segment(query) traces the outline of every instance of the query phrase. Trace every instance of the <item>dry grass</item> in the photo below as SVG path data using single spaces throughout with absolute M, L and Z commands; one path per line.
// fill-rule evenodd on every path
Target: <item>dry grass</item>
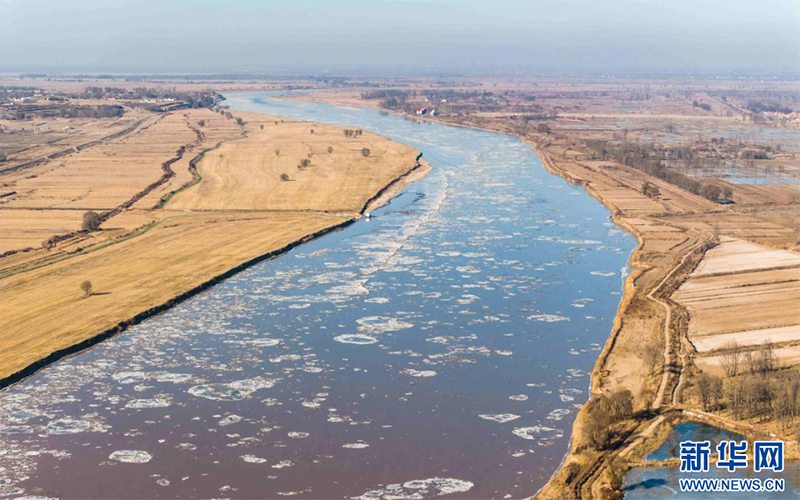
M 311 214 L 293 215 L 289 214 L 219 215 L 168 216 L 153 228 L 142 235 L 84 255 L 76 256 L 59 263 L 15 275 L 0 281 L 0 292 L 3 298 L 3 313 L 0 322 L 0 378 L 7 376 L 56 350 L 68 347 L 113 327 L 118 323 L 187 291 L 244 262 L 283 246 L 313 232 L 343 222 L 344 218 Z M 79 286 L 85 279 L 92 282 L 94 295 L 85 298 Z
M 222 145 L 219 149 L 208 153 L 198 168 L 204 182 L 175 196 L 167 207 L 176 210 L 218 210 L 233 209 L 256 210 L 296 210 L 359 211 L 367 200 L 392 180 L 405 172 L 414 164 L 417 152 L 411 148 L 366 132 L 355 138 L 345 138 L 341 127 L 305 122 L 285 121 L 262 115 L 242 115 L 247 122 L 248 137 Z M 362 156 L 361 150 L 365 148 L 370 149 L 369 157 Z M 290 180 L 281 182 L 281 174 L 287 174 Z M 303 160 L 309 161 L 309 167 L 299 167 Z
M 417 151 L 369 133 L 349 140 L 339 127 L 299 122 L 274 123 L 274 118 L 248 114 L 245 137 L 233 121 L 204 109 L 172 112 L 147 129 L 121 140 L 37 168 L 37 176 L 11 174 L 3 177 L 21 193 L 0 209 L 9 214 L 0 230 L 10 248 L 40 243 L 49 236 L 76 229 L 85 209 L 113 209 L 162 175 L 161 165 L 182 144 L 188 148 L 182 160 L 171 165 L 178 175 L 105 223 L 100 231 L 79 234 L 51 250 L 37 249 L 0 258 L 0 293 L 2 300 L 0 323 L 0 378 L 7 377 L 55 351 L 69 347 L 93 337 L 153 307 L 160 306 L 231 269 L 322 230 L 354 218 L 367 200 L 414 166 Z M 154 209 L 160 199 L 193 180 L 188 160 L 221 142 L 222 146 L 206 153 L 197 167 L 204 180 L 172 197 L 164 208 Z M 79 285 L 85 280 L 92 281 L 94 294 L 84 298 Z M 298 171 L 296 165 L 311 152 L 311 166 Z M 286 182 L 279 177 L 287 169 L 294 180 Z M 200 129 L 203 135 L 199 143 L 192 127 Z M 368 158 L 360 152 L 365 146 L 372 151 Z M 203 128 L 195 125 L 201 117 L 207 122 Z

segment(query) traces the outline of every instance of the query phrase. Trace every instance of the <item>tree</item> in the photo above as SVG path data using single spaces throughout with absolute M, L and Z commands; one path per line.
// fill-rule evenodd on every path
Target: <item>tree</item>
M 289 181 L 290 179 L 287 173 L 282 173 L 280 177 L 281 181 Z
M 537 126 L 537 131 L 538 133 L 549 134 L 551 131 L 550 127 L 546 124 L 542 123 Z
M 281 150 L 279 148 L 275 148 L 274 151 L 277 157 L 278 155 L 279 157 Z
M 83 292 L 84 292 L 84 296 L 87 297 L 91 295 L 92 293 L 92 284 L 90 281 L 86 280 L 81 283 L 80 287 Z
M 608 399 L 608 405 L 611 416 L 616 421 L 625 419 L 631 416 L 633 412 L 633 397 L 631 391 L 626 389 L 627 390 L 620 390 L 613 393 Z
M 370 149 L 368 148 L 364 148 L 361 150 L 361 154 L 365 157 L 369 157 L 371 153 Z
M 260 124 L 260 129 L 263 130 L 264 128 L 264 124 Z
M 206 122 L 204 121 L 206 120 L 202 119 L 197 122 L 198 126 L 203 127 L 204 127 Z
M 87 231 L 93 231 L 98 230 L 102 221 L 100 215 L 93 211 L 89 211 L 83 214 L 82 230 Z
M 612 436 L 611 426 L 612 420 L 605 404 L 600 401 L 595 400 L 588 409 L 589 413 L 589 417 L 586 421 L 586 426 L 585 431 L 590 443 L 595 449 L 600 450 L 605 449 L 610 443 Z
M 647 196 L 653 198 L 657 197 L 661 194 L 659 188 L 655 185 L 645 180 L 642 185 L 642 192 Z
M 732 200 L 733 194 L 732 188 L 726 185 L 723 189 L 723 198 L 726 200 Z
M 314 134 L 314 129 L 310 129 L 310 134 Z
M 720 358 L 720 363 L 727 377 L 734 377 L 739 373 L 740 351 L 737 343 L 731 340 L 725 343 L 723 347 L 725 351 Z
M 311 162 L 310 161 L 309 159 L 302 159 L 300 162 L 300 168 L 305 168 L 309 167 Z
M 707 373 L 701 372 L 697 380 L 697 388 L 703 409 L 706 411 L 714 410 L 717 406 L 722 392 L 722 382 L 719 378 Z
M 328 145 L 327 151 L 330 155 L 333 151 L 333 147 L 329 146 Z
M 236 117 L 236 121 L 237 125 L 242 126 L 246 125 L 245 124 L 245 123 L 241 117 Z

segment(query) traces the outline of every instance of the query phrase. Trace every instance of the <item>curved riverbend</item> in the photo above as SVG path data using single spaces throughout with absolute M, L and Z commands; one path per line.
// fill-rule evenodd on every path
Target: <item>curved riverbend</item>
M 87 352 L 58 362 L 0 394 L 0 495 L 31 494 L 73 497 L 273 497 L 284 494 L 298 497 L 413 496 L 431 497 L 450 493 L 460 498 L 521 497 L 535 493 L 550 477 L 566 452 L 574 415 L 589 393 L 589 373 L 608 334 L 618 305 L 627 261 L 636 241 L 611 223 L 608 211 L 582 189 L 546 172 L 527 144 L 507 135 L 378 115 L 375 111 L 269 99 L 268 94 L 230 94 L 226 103 L 237 109 L 363 128 L 418 148 L 435 169 L 367 220 L 295 249 L 281 258 L 258 265 Z

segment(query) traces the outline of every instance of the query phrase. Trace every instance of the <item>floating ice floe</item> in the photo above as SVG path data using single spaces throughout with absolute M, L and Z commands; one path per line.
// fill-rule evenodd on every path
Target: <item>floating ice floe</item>
M 113 452 L 109 455 L 109 459 L 124 463 L 147 463 L 152 459 L 152 455 L 146 451 L 136 450 L 119 450 Z
M 359 330 L 369 333 L 381 333 L 399 331 L 410 328 L 414 326 L 412 323 L 392 317 L 380 316 L 370 316 L 357 319 L 357 323 L 359 324 Z
M 186 383 L 195 380 L 193 376 L 189 374 L 179 373 L 173 373 L 165 372 L 154 375 L 154 379 L 158 382 L 173 383 Z
M 279 469 L 289 467 L 291 467 L 294 463 L 289 460 L 283 460 L 271 466 L 272 468 Z
M 357 442 L 355 443 L 347 443 L 342 446 L 343 448 L 352 449 L 364 449 L 369 447 L 368 443 L 361 442 Z
M 240 422 L 243 418 L 239 416 L 234 414 L 221 419 L 218 423 L 218 425 L 223 426 L 227 426 Z
M 259 464 L 266 463 L 268 459 L 261 458 L 254 455 L 249 454 L 247 455 L 242 455 L 240 458 L 244 461 L 248 463 Z
M 594 276 L 609 277 L 613 276 L 617 273 L 613 272 L 592 271 L 591 270 L 590 275 Z
M 291 431 L 293 432 L 288 432 L 288 437 L 293 438 L 300 439 L 308 437 L 311 434 L 307 432 Z
M 194 386 L 188 389 L 189 393 L 197 397 L 201 397 L 212 400 L 227 401 L 237 401 L 243 399 L 259 389 L 272 388 L 281 379 L 274 379 L 263 377 L 257 377 L 250 379 L 245 379 L 227 383 L 204 384 Z
M 376 343 L 379 341 L 374 337 L 362 334 L 345 334 L 334 337 L 334 340 L 341 343 L 359 345 L 367 345 Z
M 118 383 L 123 384 L 128 384 L 144 382 L 146 380 L 146 376 L 145 372 L 137 371 L 131 372 L 120 372 L 113 375 L 112 376 Z
M 401 373 L 414 377 L 431 377 L 435 376 L 438 372 L 431 370 L 426 370 L 406 369 Z
M 570 318 L 564 316 L 549 314 L 538 314 L 536 315 L 531 315 L 526 319 L 533 320 L 543 322 L 554 323 L 552 322 L 570 321 Z
M 162 408 L 170 406 L 171 402 L 168 398 L 155 398 L 151 399 L 137 399 L 129 401 L 124 408 L 135 409 L 139 409 Z
M 390 299 L 383 297 L 375 297 L 371 298 L 368 298 L 364 300 L 365 303 L 384 304 L 390 302 Z
M 92 424 L 88 421 L 72 419 L 60 419 L 49 422 L 46 427 L 47 433 L 53 435 L 59 435 L 74 434 L 88 431 L 92 428 Z
M 566 409 L 555 409 L 548 414 L 547 419 L 553 421 L 558 421 L 565 417 L 566 415 L 570 414 L 570 410 Z
M 524 439 L 533 440 L 538 438 L 547 439 L 553 439 L 562 437 L 563 433 L 561 430 L 543 426 L 537 425 L 530 427 L 516 428 L 511 432 L 515 435 Z
M 477 415 L 484 420 L 488 420 L 500 423 L 504 423 L 512 421 L 521 417 L 518 415 L 506 413 L 507 414 L 483 414 Z
M 402 484 L 391 484 L 382 489 L 369 491 L 356 498 L 366 500 L 403 500 L 407 499 L 414 500 L 436 496 L 440 496 L 458 493 L 465 493 L 474 487 L 474 483 L 460 479 L 435 477 L 433 478 L 409 481 Z
M 529 399 L 528 395 L 520 394 L 519 395 L 515 395 L 509 396 L 509 398 L 508 399 L 516 401 L 525 401 Z

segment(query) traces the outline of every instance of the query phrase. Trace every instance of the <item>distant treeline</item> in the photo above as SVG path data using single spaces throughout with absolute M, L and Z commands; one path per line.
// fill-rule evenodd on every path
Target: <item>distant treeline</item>
M 59 104 L 61 105 L 31 106 L 21 106 L 10 109 L 10 114 L 5 115 L 10 119 L 19 120 L 25 120 L 33 118 L 105 118 L 120 117 L 124 115 L 124 107 L 117 105 L 97 105 L 95 106 L 83 105 Z
M 755 113 L 766 112 L 775 112 L 787 114 L 794 112 L 792 108 L 775 104 L 770 104 L 759 101 L 752 101 L 752 100 L 748 102 L 747 107 L 748 110 Z
M 614 143 L 602 140 L 587 140 L 586 144 L 602 159 L 612 159 L 627 166 L 631 167 L 668 182 L 694 194 L 699 195 L 711 201 L 718 201 L 722 194 L 727 199 L 732 198 L 732 191 L 727 187 L 724 193 L 717 185 L 704 183 L 675 171 L 665 166 L 662 162 L 667 158 L 666 150 L 647 144 L 640 144 L 628 142 Z
M 69 97 L 76 97 L 100 99 L 105 98 L 110 98 L 130 100 L 159 100 L 172 99 L 185 103 L 187 107 L 196 108 L 211 108 L 217 103 L 219 99 L 217 95 L 211 91 L 198 91 L 192 92 L 182 91 L 178 91 L 174 88 L 158 88 L 138 87 L 131 89 L 127 89 L 116 87 L 108 87 L 88 86 L 82 94 L 74 94 Z

